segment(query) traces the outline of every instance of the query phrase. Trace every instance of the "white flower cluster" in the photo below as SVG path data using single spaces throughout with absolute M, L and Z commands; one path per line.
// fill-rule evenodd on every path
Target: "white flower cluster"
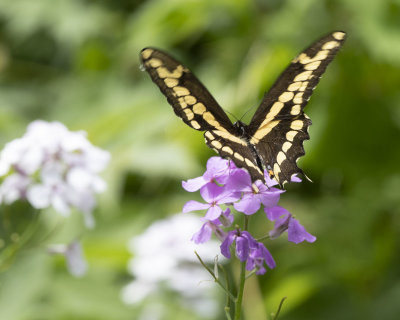
M 37 120 L 29 125 L 25 134 L 20 138 L 7 143 L 0 155 L 0 178 L 2 182 L 0 186 L 0 203 L 9 204 L 17 200 L 27 200 L 34 208 L 41 209 L 52 206 L 58 212 L 64 215 L 68 215 L 71 208 L 76 208 L 84 214 L 85 222 L 88 227 L 94 227 L 92 212 L 96 203 L 94 194 L 103 192 L 106 188 L 106 184 L 97 174 L 106 167 L 110 159 L 109 153 L 92 145 L 86 138 L 86 133 L 82 131 L 76 132 L 69 131 L 62 123 Z
M 186 214 L 178 214 L 167 219 L 155 222 L 142 234 L 131 239 L 129 247 L 134 255 L 128 267 L 135 279 L 122 290 L 122 298 L 125 303 L 134 304 L 142 303 L 147 298 L 149 303 L 154 303 L 154 298 L 160 295 L 166 289 L 177 292 L 181 297 L 183 305 L 198 313 L 204 318 L 213 318 L 218 313 L 219 301 L 215 297 L 219 292 L 214 282 L 210 281 L 210 276 L 200 263 L 194 253 L 195 249 L 204 262 L 209 264 L 214 262 L 214 258 L 219 251 L 219 244 L 215 241 L 210 241 L 201 245 L 197 245 L 190 241 L 193 232 L 201 227 L 202 223 L 197 217 Z M 140 319 L 147 318 L 143 315 Z

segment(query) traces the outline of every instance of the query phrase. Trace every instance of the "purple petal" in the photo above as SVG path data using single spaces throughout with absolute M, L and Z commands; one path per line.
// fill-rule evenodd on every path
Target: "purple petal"
M 224 184 L 229 175 L 229 161 L 221 158 L 219 157 L 211 157 L 207 162 L 207 169 L 203 176 L 203 178 L 207 181 L 211 181 L 215 179 L 218 183 Z
M 272 207 L 276 206 L 280 199 L 280 194 L 285 191 L 274 188 L 271 188 L 267 191 L 266 191 L 259 195 L 261 201 L 265 207 Z
M 241 193 L 239 192 L 233 192 L 230 190 L 225 189 L 224 192 L 223 192 L 215 198 L 216 203 L 220 204 L 231 203 L 235 202 L 240 199 L 241 195 Z
M 247 260 L 246 265 L 246 270 L 250 271 L 254 269 L 256 266 L 255 259 L 249 257 Z
M 182 212 L 186 213 L 199 210 L 203 210 L 209 208 L 209 206 L 208 204 L 204 204 L 194 200 L 189 200 L 183 207 Z
M 230 170 L 234 170 L 241 169 L 237 167 L 233 161 L 229 160 L 229 164 L 228 162 L 229 168 Z
M 253 249 L 257 248 L 259 244 L 252 236 L 248 231 L 242 231 L 241 234 L 241 236 L 246 238 L 249 242 L 249 246 L 252 250 Z
M 265 183 L 268 187 L 272 187 L 279 184 L 278 183 L 275 179 L 272 179 L 270 178 L 268 173 L 267 170 L 265 170 L 264 175 L 266 183 Z
M 244 261 L 248 258 L 249 254 L 249 242 L 247 238 L 239 236 L 236 240 L 236 252 L 237 256 L 242 262 Z
M 291 218 L 289 222 L 288 233 L 288 240 L 297 244 L 305 240 L 311 243 L 315 241 L 316 237 L 308 233 L 305 229 L 296 219 L 292 218 Z
M 284 232 L 288 230 L 288 226 L 290 221 L 292 218 L 291 214 L 288 211 L 287 214 L 285 214 L 275 219 L 274 229 L 269 232 L 269 235 L 272 240 L 277 238 L 278 237 Z
M 249 173 L 245 170 L 234 170 L 226 184 L 227 189 L 231 190 L 232 191 L 245 191 L 252 192 L 252 184 L 251 179 Z
M 225 257 L 229 259 L 231 258 L 230 247 L 232 244 L 236 236 L 236 231 L 234 230 L 235 231 L 230 231 L 227 236 L 223 242 L 220 247 L 221 251 L 221 252 Z
M 198 178 L 190 179 L 187 181 L 182 181 L 182 186 L 185 190 L 189 192 L 193 192 L 198 190 L 202 187 L 208 182 L 206 181 L 205 181 L 203 177 L 196 177 Z
M 210 183 L 201 188 L 200 193 L 202 197 L 206 202 L 210 203 L 214 202 L 217 197 L 221 195 L 224 191 L 224 188 L 216 185 L 212 183 Z
M 230 209 L 228 208 L 227 208 L 218 219 L 211 221 L 216 225 L 223 225 L 224 227 L 228 227 L 232 225 L 234 218 L 233 214 L 230 213 Z
M 272 269 L 276 267 L 276 264 L 271 254 L 267 248 L 261 243 L 259 244 L 263 247 L 262 252 L 263 257 L 265 261 L 265 262 L 270 269 Z
M 261 275 L 265 274 L 267 270 L 266 269 L 264 266 L 265 265 L 261 265 L 257 271 L 256 272 L 257 275 Z
M 250 215 L 255 213 L 256 212 L 260 209 L 261 203 L 258 197 L 255 197 L 253 193 L 248 193 L 243 196 L 243 197 L 239 202 L 235 203 L 234 202 L 234 207 L 237 211 L 245 213 L 246 215 Z
M 252 270 L 255 268 L 257 268 L 256 274 L 263 274 L 266 272 L 266 268 L 264 266 L 264 262 L 266 263 L 268 267 L 273 268 L 275 267 L 275 262 L 273 258 L 269 252 L 266 248 L 263 243 L 257 242 L 254 239 L 254 245 L 252 248 L 250 245 L 250 251 L 249 256 L 247 260 L 246 266 L 246 270 Z M 251 237 L 250 233 L 249 236 Z
M 213 172 L 217 173 L 222 172 L 228 168 L 228 163 L 229 161 L 220 157 L 216 156 L 215 156 L 208 159 L 206 167 L 207 167 L 207 171 L 205 172 Z
M 293 174 L 290 181 L 291 182 L 299 183 L 303 181 L 295 174 Z
M 210 240 L 212 233 L 212 227 L 211 227 L 209 222 L 205 222 L 207 223 L 204 223 L 200 230 L 193 235 L 191 240 L 195 242 L 197 244 L 206 242 L 209 240 Z
M 215 226 L 214 234 L 216 235 L 216 236 L 221 242 L 224 241 L 227 235 L 227 233 L 220 228 L 221 227 Z
M 222 212 L 222 210 L 218 205 L 214 205 L 210 207 L 209 208 L 205 216 L 206 219 L 211 221 L 216 219 L 219 218 Z
M 278 206 L 273 206 L 275 207 L 264 208 L 264 210 L 268 219 L 271 221 L 274 221 L 281 217 L 285 215 L 290 215 L 289 210 L 288 212 L 285 208 Z
M 283 223 L 276 223 L 274 229 L 269 232 L 269 236 L 271 240 L 273 240 L 279 237 L 283 232 L 287 231 L 288 227 L 288 222 L 290 218 L 288 218 L 287 221 L 287 223 L 281 222 Z

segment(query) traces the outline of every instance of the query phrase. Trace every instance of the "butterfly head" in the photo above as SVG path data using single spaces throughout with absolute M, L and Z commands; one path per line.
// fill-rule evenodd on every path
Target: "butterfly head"
M 239 120 L 233 124 L 236 129 L 238 134 L 242 137 L 246 136 L 246 129 L 247 125 L 242 122 Z

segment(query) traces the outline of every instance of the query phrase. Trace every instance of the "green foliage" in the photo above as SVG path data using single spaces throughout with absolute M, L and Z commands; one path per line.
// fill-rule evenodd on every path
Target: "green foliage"
M 29 245 L 21 245 L 6 268 L 0 270 L 0 319 L 14 320 L 53 319 L 136 319 L 142 308 L 124 305 L 120 298 L 120 289 L 131 280 L 126 268 L 130 255 L 126 248 L 127 241 L 155 220 L 180 211 L 188 196 L 180 189 L 180 181 L 200 175 L 211 152 L 204 144 L 202 135 L 181 123 L 146 74 L 139 71 L 139 50 L 149 45 L 163 48 L 177 56 L 195 71 L 225 109 L 240 118 L 249 108 L 257 106 L 264 92 L 294 56 L 319 36 L 336 29 L 348 32 L 348 40 L 327 71 L 315 92 L 306 111 L 313 121 L 302 167 L 315 182 L 289 186 L 282 203 L 319 239 L 315 244 L 290 245 L 283 239 L 276 240 L 270 250 L 277 262 L 277 269 L 259 278 L 259 290 L 249 290 L 244 312 L 250 315 L 264 300 L 267 313 L 275 312 L 283 295 L 288 297 L 278 319 L 397 319 L 400 309 L 399 255 L 400 245 L 400 150 L 398 143 L 400 124 L 400 24 L 400 2 L 396 0 L 385 1 L 305 0 L 270 1 L 264 0 L 150 0 L 146 1 L 64 0 L 0 0 L 0 140 L 2 144 L 22 135 L 27 124 L 34 119 L 59 120 L 73 130 L 86 130 L 91 141 L 112 153 L 112 162 L 105 175 L 110 188 L 101 199 L 96 213 L 97 227 L 92 231 L 84 230 L 80 216 L 76 213 L 66 220 L 49 211 L 38 217 L 20 208 L 15 217 L 0 211 L 0 244 L 15 242 L 15 232 L 23 239 L 25 230 L 36 230 Z M 67 274 L 63 261 L 44 254 L 42 244 L 65 242 L 74 237 L 81 237 L 90 267 L 88 275 L 80 280 Z M 175 297 L 162 297 L 171 308 L 161 319 L 199 319 L 194 313 L 179 308 Z M 258 214 L 259 234 L 265 232 L 266 216 Z M 11 219 L 17 231 L 9 232 L 10 224 Z

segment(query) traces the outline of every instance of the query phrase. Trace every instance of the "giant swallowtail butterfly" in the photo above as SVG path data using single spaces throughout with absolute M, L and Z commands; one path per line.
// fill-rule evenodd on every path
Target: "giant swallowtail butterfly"
M 217 152 L 221 157 L 230 159 L 239 167 L 247 169 L 251 176 L 253 182 L 259 179 L 265 182 L 264 169 L 281 185 L 289 181 L 294 173 L 303 173 L 296 163 L 299 158 L 304 155 L 303 141 L 309 139 L 308 128 L 311 124 L 311 120 L 302 112 L 321 76 L 341 46 L 345 38 L 345 32 L 337 31 L 323 37 L 297 56 L 280 76 L 269 91 L 265 95 L 260 105 L 248 125 L 238 121 L 233 124 L 214 98 L 190 70 L 169 55 L 162 51 L 154 48 L 144 48 L 141 52 L 141 58 L 143 66 L 168 100 L 177 115 L 189 126 L 204 133 L 206 144 Z

